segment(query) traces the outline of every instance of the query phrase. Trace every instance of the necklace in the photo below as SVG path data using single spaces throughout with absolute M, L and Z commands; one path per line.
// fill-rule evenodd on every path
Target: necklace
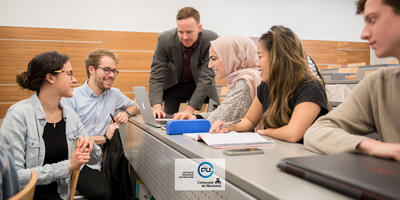
M 54 128 L 56 128 L 56 124 L 55 119 L 54 121 L 52 117 L 50 117 L 50 115 L 46 110 L 45 113 L 47 113 L 46 116 L 50 121 L 51 119 L 50 123 L 53 123 Z M 59 111 L 58 108 L 57 110 L 54 114 L 55 117 L 56 115 L 56 118 Z

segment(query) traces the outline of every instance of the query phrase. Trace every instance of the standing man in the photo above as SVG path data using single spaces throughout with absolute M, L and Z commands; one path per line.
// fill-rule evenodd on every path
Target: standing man
M 211 41 L 217 38 L 217 34 L 211 31 L 203 29 L 200 23 L 200 15 L 198 11 L 191 7 L 185 7 L 179 10 L 176 18 L 177 28 L 172 29 L 164 32 L 159 35 L 156 49 L 152 61 L 149 85 L 150 102 L 153 107 L 153 112 L 156 118 L 165 117 L 166 113 L 171 114 L 178 112 L 180 103 L 189 102 L 184 112 L 192 114 L 197 109 L 199 110 L 206 99 L 208 97 L 219 103 L 218 95 L 214 79 L 214 74 L 212 70 L 208 69 L 209 55 L 208 53 Z M 164 109 L 164 113 L 161 106 L 164 101 Z
M 315 152 L 328 154 L 332 154 L 346 152 L 357 152 L 373 156 L 400 161 L 400 106 L 399 102 L 400 96 L 400 67 L 389 67 L 381 69 L 366 77 L 361 81 L 346 100 L 336 108 L 324 116 L 318 119 L 307 131 L 304 138 L 306 148 Z M 400 0 L 357 0 L 357 14 L 364 13 L 364 28 L 361 34 L 361 38 L 368 41 L 369 44 L 375 51 L 376 56 L 380 58 L 387 57 L 395 57 L 400 60 Z M 365 136 L 375 132 L 380 135 L 383 141 L 378 141 Z
M 115 130 L 119 128 L 118 123 L 125 124 L 131 115 L 135 115 L 137 111 L 136 103 L 121 93 L 119 89 L 113 88 L 112 84 L 118 74 L 116 67 L 118 65 L 119 59 L 115 53 L 107 49 L 97 49 L 89 53 L 86 59 L 86 70 L 88 79 L 83 86 L 73 89 L 73 98 L 63 98 L 62 102 L 74 109 L 79 116 L 81 121 L 89 135 L 92 137 L 96 144 L 101 145 L 108 142 L 113 138 Z M 94 165 L 84 165 L 81 170 L 76 189 L 88 199 L 112 199 L 111 190 L 104 176 L 100 171 L 101 167 L 101 161 Z M 112 114 L 117 110 L 125 110 L 121 112 L 115 117 L 115 123 L 111 123 L 110 113 Z

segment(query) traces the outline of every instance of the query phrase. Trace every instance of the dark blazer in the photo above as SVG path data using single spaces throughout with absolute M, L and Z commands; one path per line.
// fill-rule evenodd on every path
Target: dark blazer
M 178 38 L 177 27 L 159 34 L 156 49 L 153 56 L 149 84 L 149 92 L 151 105 L 158 104 L 162 104 L 163 100 L 163 91 L 177 84 L 182 73 L 183 59 L 182 44 Z M 198 37 L 198 44 L 191 55 L 190 62 L 191 69 L 196 86 L 196 88 L 188 104 L 198 109 L 200 109 L 204 101 L 207 96 L 219 103 L 218 93 L 216 87 L 214 79 L 214 74 L 212 70 L 208 69 L 210 41 L 214 40 L 219 36 L 215 33 L 203 28 Z

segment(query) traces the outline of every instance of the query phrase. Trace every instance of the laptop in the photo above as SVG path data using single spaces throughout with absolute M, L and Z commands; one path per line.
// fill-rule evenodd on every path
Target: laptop
M 351 153 L 342 153 L 342 154 L 289 158 L 282 159 L 277 166 L 282 170 L 318 184 L 359 199 L 400 199 L 400 162 L 366 155 Z
M 165 125 L 168 121 L 172 120 L 173 116 L 167 116 L 166 118 L 156 119 L 155 120 L 154 115 L 148 98 L 147 93 L 144 86 L 134 86 L 133 88 L 135 95 L 137 104 L 144 122 L 155 127 L 159 127 L 165 126 Z

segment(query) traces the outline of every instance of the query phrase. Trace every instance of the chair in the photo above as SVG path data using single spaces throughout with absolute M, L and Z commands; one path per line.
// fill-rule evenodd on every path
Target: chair
M 208 112 L 208 108 L 209 104 L 203 103 L 201 109 L 199 110 L 195 110 L 194 114 L 202 113 L 204 112 Z M 187 105 L 187 103 L 181 103 L 179 107 L 179 112 L 184 111 Z
M 338 69 L 338 73 L 355 73 L 355 75 L 348 75 L 346 76 L 346 80 L 356 80 L 356 76 L 358 71 L 358 67 L 351 67 L 343 68 L 344 67 Z
M 371 70 L 369 71 L 365 71 L 364 76 L 364 78 L 368 75 L 376 71 L 377 70 Z
M 36 171 L 32 171 L 31 173 L 31 177 L 27 185 L 20 191 L 15 195 L 12 197 L 8 199 L 10 200 L 32 200 L 34 196 L 35 189 L 37 180 L 37 173 Z
M 389 59 L 391 60 L 388 60 L 387 59 L 386 64 L 399 64 L 399 61 L 396 59 Z
M 341 67 L 341 65 L 339 64 L 330 64 L 330 66 L 329 64 L 327 68 L 330 69 L 336 69 Z
M 76 189 L 77 184 L 80 172 L 80 168 L 75 170 L 74 170 L 71 175 L 70 186 L 70 192 L 71 190 L 70 198 L 68 199 L 73 200 L 75 195 Z
M 228 93 L 229 88 L 227 86 L 223 86 L 222 88 L 221 86 L 220 94 L 219 95 L 219 99 L 221 103 L 226 97 Z
M 71 191 L 69 200 L 80 199 L 85 199 L 83 195 L 77 194 L 76 193 L 76 189 L 79 177 L 80 172 L 80 168 L 74 170 L 71 175 L 70 182 L 70 191 Z
M 365 66 L 366 64 L 366 62 L 362 62 L 358 63 L 351 63 L 347 64 L 347 67 L 354 67 Z

